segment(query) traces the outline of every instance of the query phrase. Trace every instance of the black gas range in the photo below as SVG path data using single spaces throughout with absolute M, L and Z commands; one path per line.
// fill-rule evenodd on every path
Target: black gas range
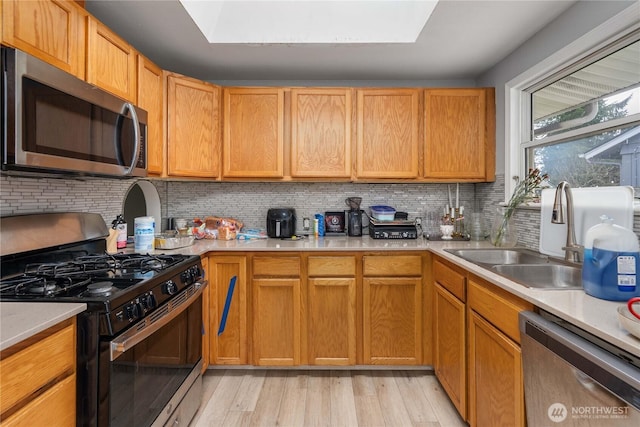
M 174 416 L 174 410 L 187 395 L 199 396 L 202 343 L 202 291 L 206 284 L 199 256 L 174 254 L 124 253 L 109 254 L 105 252 L 108 230 L 101 215 L 81 213 L 58 213 L 3 217 L 0 222 L 0 301 L 75 303 L 85 303 L 88 309 L 77 317 L 77 425 L 128 426 L 162 425 L 178 416 L 186 419 L 185 410 Z M 153 404 L 140 392 L 144 388 L 159 390 L 160 395 L 153 394 Z M 35 228 L 41 239 L 32 238 Z

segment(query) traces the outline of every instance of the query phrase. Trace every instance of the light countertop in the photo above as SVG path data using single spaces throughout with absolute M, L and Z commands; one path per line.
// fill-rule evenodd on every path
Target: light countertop
M 228 241 L 210 240 L 197 241 L 190 247 L 168 251 L 157 251 L 164 253 L 176 253 L 200 255 L 216 251 L 384 251 L 403 251 L 428 250 L 462 267 L 476 275 L 493 283 L 519 297 L 629 352 L 640 357 L 640 340 L 621 327 L 618 320 L 617 309 L 625 303 L 608 301 L 592 297 L 581 290 L 545 290 L 528 288 L 447 252 L 444 249 L 478 248 L 492 247 L 488 242 L 466 241 L 429 241 L 425 239 L 405 240 L 376 240 L 368 236 L 358 237 L 349 237 L 340 235 L 323 237 L 316 239 L 312 237 L 299 240 L 266 239 L 245 241 L 239 240 Z
M 78 303 L 6 302 L 0 302 L 0 352 L 44 330 L 80 313 L 86 310 L 86 304 Z

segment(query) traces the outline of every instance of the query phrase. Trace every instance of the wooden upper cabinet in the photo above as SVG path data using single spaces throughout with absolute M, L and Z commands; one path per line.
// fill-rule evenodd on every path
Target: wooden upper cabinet
M 478 88 L 480 89 L 425 89 L 425 134 L 424 157 L 424 178 L 479 181 L 490 181 L 495 179 L 495 110 L 493 89 Z
M 357 91 L 357 178 L 418 178 L 419 116 L 419 103 L 420 91 L 416 89 L 365 89 Z
M 291 90 L 291 177 L 349 178 L 351 174 L 351 118 L 352 110 L 351 91 L 347 89 L 322 89 L 303 88 Z
M 284 174 L 283 166 L 284 152 L 284 88 L 224 88 L 224 103 L 223 176 L 233 178 L 282 178 Z
M 56 0 L 25 1 L 21 0 L 2 0 L 2 43 L 16 48 L 26 52 L 82 79 L 85 79 L 85 38 L 86 30 L 84 18 L 86 12 L 73 1 Z
M 162 174 L 163 170 L 163 126 L 164 122 L 163 117 L 163 77 L 162 70 L 142 55 L 138 55 L 137 107 L 138 106 L 148 112 L 147 129 L 147 144 L 146 149 L 147 161 L 146 165 L 148 173 L 158 175 Z
M 89 15 L 87 30 L 88 47 L 87 52 L 87 69 L 86 80 L 90 83 L 95 85 L 129 101 L 136 102 L 136 51 L 124 40 L 118 36 L 107 27 Z
M 211 84 L 168 72 L 166 81 L 167 87 L 167 174 L 171 176 L 196 177 L 218 178 L 220 174 L 220 87 Z

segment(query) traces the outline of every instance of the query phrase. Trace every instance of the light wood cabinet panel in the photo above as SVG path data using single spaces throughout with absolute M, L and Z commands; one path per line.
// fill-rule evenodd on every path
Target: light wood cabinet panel
M 466 302 L 466 273 L 458 268 L 442 260 L 435 259 L 433 262 L 433 273 L 436 281 L 444 288 L 453 294 L 457 298 L 463 302 Z
M 46 418 L 46 427 L 67 427 L 76 425 L 76 382 L 75 375 L 66 378 L 54 385 L 46 391 L 29 402 L 25 406 L 15 413 L 7 418 L 2 418 L 2 427 L 31 427 L 41 425 Z
M 211 364 L 218 365 L 248 364 L 247 351 L 247 256 L 212 255 L 209 259 L 209 306 L 210 356 Z M 227 316 L 226 325 L 222 334 L 218 335 L 222 315 L 232 277 L 236 277 L 234 290 Z
M 210 292 L 211 284 L 209 284 L 202 294 L 202 321 L 203 325 L 202 344 L 202 368 L 201 373 L 206 372 L 210 362 L 211 332 L 210 317 Z M 205 275 L 205 280 L 209 281 L 210 274 L 208 265 L 208 257 L 202 254 L 201 259 L 202 268 Z
M 356 143 L 357 159 L 357 178 L 418 178 L 419 116 L 419 105 L 420 91 L 416 89 L 363 89 L 357 91 L 357 139 Z
M 308 278 L 308 304 L 309 316 L 308 331 L 309 363 L 313 365 L 355 365 L 356 361 L 356 278 L 337 278 Z
M 437 179 L 485 181 L 494 179 L 495 171 L 495 114 L 493 104 L 487 105 L 487 98 L 493 103 L 493 96 L 487 96 L 487 92 L 493 93 L 493 89 L 425 89 L 425 134 L 424 157 L 424 177 Z
M 86 28 L 84 18 L 86 14 L 74 1 L 54 0 L 25 1 L 21 0 L 2 0 L 2 43 L 19 49 L 76 76 L 81 79 L 85 79 L 85 40 Z
M 363 282 L 363 351 L 365 364 L 408 365 L 417 365 L 422 363 L 422 278 L 375 277 L 364 277 Z
M 43 413 L 50 414 L 50 425 L 71 425 L 75 424 L 76 336 L 76 326 L 75 317 L 62 322 L 23 341 L 3 351 L 0 356 L 0 417 L 3 421 L 2 425 L 29 426 L 41 423 Z
M 136 51 L 123 39 L 118 36 L 107 27 L 89 15 L 87 19 L 87 35 L 88 45 L 86 63 L 86 80 L 90 83 L 95 85 L 131 102 L 136 102 Z
M 282 178 L 284 174 L 284 90 L 280 88 L 224 88 L 224 97 L 223 176 L 231 178 Z
M 389 277 L 406 276 L 422 276 L 422 257 L 419 255 L 393 255 L 387 254 L 385 255 L 367 255 L 363 256 L 363 276 L 385 276 Z
M 355 256 L 314 256 L 316 255 L 308 257 L 308 277 L 348 277 L 355 276 L 357 263 Z
M 525 425 L 524 407 L 523 376 L 522 372 L 520 347 L 472 310 L 469 317 L 469 420 L 471 427 L 508 427 Z
M 147 129 L 147 138 L 146 153 L 147 159 L 146 166 L 148 174 L 161 175 L 163 172 L 164 151 L 163 136 L 163 127 L 164 123 L 163 110 L 163 74 L 161 69 L 142 55 L 137 55 L 137 106 L 148 112 Z
M 253 297 L 253 361 L 255 365 L 266 366 L 292 366 L 300 364 L 301 330 L 300 311 L 300 294 L 301 282 L 299 278 L 257 278 L 252 279 Z
M 467 412 L 466 349 L 465 310 L 465 304 L 440 285 L 436 276 L 433 316 L 434 354 L 434 369 L 437 377 L 461 416 L 466 420 Z
M 255 256 L 252 261 L 253 276 L 280 276 L 284 277 L 289 276 L 299 277 L 301 273 L 301 264 L 299 256 Z
M 520 345 L 519 312 L 527 310 L 532 311 L 534 308 L 533 304 L 518 298 L 494 285 L 478 279 L 471 277 L 469 281 L 468 298 L 469 307 L 495 326 L 512 340 Z
M 220 88 L 214 85 L 168 72 L 166 81 L 167 87 L 167 175 L 172 176 L 218 178 L 220 174 Z
M 349 178 L 351 174 L 351 116 L 352 112 L 351 91 L 347 89 L 306 89 L 291 89 L 291 176 L 307 178 L 311 177 L 322 178 Z

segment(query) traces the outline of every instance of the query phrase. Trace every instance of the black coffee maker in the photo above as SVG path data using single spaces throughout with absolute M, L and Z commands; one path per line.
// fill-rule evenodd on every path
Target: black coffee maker
M 347 214 L 347 234 L 350 236 L 362 236 L 362 217 L 363 213 L 360 209 L 360 205 L 362 201 L 362 197 L 350 197 L 345 200 L 347 206 L 351 207 Z

